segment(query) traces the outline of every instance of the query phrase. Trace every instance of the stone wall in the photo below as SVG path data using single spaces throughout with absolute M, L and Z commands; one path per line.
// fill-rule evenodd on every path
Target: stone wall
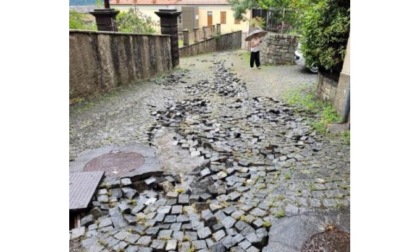
M 170 42 L 170 36 L 164 35 L 147 35 L 120 33 L 104 32 L 94 32 L 71 30 L 69 36 L 69 55 L 70 99 L 79 98 L 85 98 L 97 94 L 109 91 L 121 85 L 127 85 L 136 81 L 149 78 L 168 71 L 172 70 Z
M 294 51 L 296 50 L 299 38 L 298 36 L 287 35 L 283 34 L 275 34 L 269 33 L 264 39 L 261 45 L 261 49 L 260 54 L 261 64 L 284 65 L 288 65 L 295 64 L 294 55 Z
M 216 51 L 228 50 L 239 49 L 241 48 L 241 44 L 242 32 L 238 30 L 237 32 L 229 33 L 217 36 L 186 46 L 181 47 L 179 52 L 181 57 L 193 56 L 195 55 L 208 53 Z
M 350 37 L 347 43 L 346 53 L 344 61 L 343 67 L 338 80 L 333 79 L 328 77 L 321 73 L 318 73 L 317 90 L 317 97 L 332 104 L 341 118 L 341 122 L 345 123 L 350 121 Z

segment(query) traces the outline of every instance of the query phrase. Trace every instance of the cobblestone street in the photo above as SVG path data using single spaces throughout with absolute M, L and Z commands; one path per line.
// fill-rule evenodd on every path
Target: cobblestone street
M 83 153 L 102 148 L 120 148 L 124 146 L 142 145 L 152 148 L 162 170 L 161 175 L 142 178 L 141 182 L 133 178 L 107 178 L 100 186 L 95 195 L 91 211 L 81 221 L 81 227 L 70 231 L 71 251 L 284 251 L 272 236 L 294 236 L 272 230 L 278 220 L 307 214 L 339 212 L 349 214 L 350 200 L 350 146 L 337 137 L 319 135 L 308 125 L 311 115 L 285 103 L 281 98 L 287 91 L 300 86 L 315 86 L 317 76 L 307 72 L 299 66 L 262 66 L 261 70 L 250 69 L 245 51 L 239 50 L 204 55 L 180 59 L 180 67 L 170 74 L 132 85 L 87 102 L 70 106 L 70 172 L 74 172 L 72 166 Z M 301 247 L 294 244 L 287 247 L 288 251 L 300 251 Z M 318 222 L 317 230 L 322 231 L 328 222 Z

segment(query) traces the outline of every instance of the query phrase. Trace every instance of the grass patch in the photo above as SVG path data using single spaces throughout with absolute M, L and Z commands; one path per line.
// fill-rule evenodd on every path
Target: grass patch
M 318 100 L 315 95 L 315 89 L 302 86 L 286 92 L 283 98 L 285 102 L 289 104 L 297 107 L 302 110 L 311 114 L 315 114 L 315 118 L 310 122 L 310 124 L 314 130 L 320 134 L 325 134 L 327 131 L 327 125 L 340 122 L 340 118 L 332 105 L 326 102 Z
M 277 218 L 281 218 L 286 216 L 285 212 L 282 210 L 281 210 L 275 214 L 276 219 Z
M 266 221 L 261 225 L 266 228 L 272 227 L 270 226 L 272 225 L 271 222 L 267 221 Z
M 346 131 L 345 131 L 341 133 L 341 137 L 346 144 L 349 145 L 350 145 L 350 131 L 348 130 Z

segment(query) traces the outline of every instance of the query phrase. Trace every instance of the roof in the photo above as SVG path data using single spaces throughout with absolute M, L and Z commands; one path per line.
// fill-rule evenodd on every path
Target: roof
M 181 5 L 229 5 L 228 1 L 226 0 L 181 0 L 176 4 Z
M 125 5 L 134 5 L 136 1 L 137 6 L 138 5 L 229 5 L 228 1 L 226 0 L 136 0 L 138 1 L 132 0 L 110 0 L 110 4 L 113 5 L 118 5 L 116 4 Z
M 137 3 L 135 4 L 140 5 L 174 5 L 179 1 L 177 0 L 136 0 L 138 1 L 132 0 L 110 0 L 110 4 L 113 5 L 119 4 L 122 5 L 134 5 L 136 1 Z

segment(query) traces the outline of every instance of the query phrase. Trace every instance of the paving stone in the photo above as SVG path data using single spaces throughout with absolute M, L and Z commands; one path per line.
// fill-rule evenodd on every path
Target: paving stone
M 71 230 L 71 239 L 75 239 L 80 237 L 84 235 L 86 231 L 86 227 L 84 226 L 77 228 Z
M 257 252 L 261 251 L 257 248 L 253 246 L 249 247 L 246 251 L 247 252 Z
M 192 231 L 186 231 L 184 237 L 185 239 L 185 237 L 189 237 L 189 240 L 197 240 L 197 233 Z
M 136 217 L 132 216 L 134 215 L 125 214 L 124 213 L 123 218 L 129 225 L 132 225 L 137 223 L 137 221 Z
M 166 251 L 175 250 L 177 249 L 177 241 L 175 240 L 168 240 L 166 246 Z
M 262 217 L 266 215 L 267 215 L 266 211 L 263 210 L 258 208 L 254 208 L 250 213 L 253 215 L 260 217 Z
M 88 215 L 84 217 L 80 220 L 80 225 L 83 226 L 88 226 L 94 223 L 94 216 L 91 214 Z
M 155 250 L 163 250 L 165 247 L 165 241 L 161 240 L 152 240 L 152 244 L 149 246 Z
M 224 213 L 224 212 L 220 210 L 218 211 L 213 215 L 217 218 L 218 221 L 221 221 L 227 217 Z
M 192 222 L 191 220 L 191 225 L 192 229 L 196 231 L 204 227 L 204 222 L 202 222 L 198 220 L 193 220 Z
M 244 240 L 245 238 L 240 234 L 236 234 L 233 238 L 233 240 L 235 241 L 235 245 L 236 244 Z
M 169 240 L 167 239 L 171 238 L 171 236 L 173 232 L 172 230 L 160 230 L 158 235 L 157 239 L 164 240 Z
M 101 195 L 98 197 L 98 201 L 101 202 L 106 203 L 110 200 L 109 199 L 108 195 Z
M 203 240 L 193 240 L 192 242 L 192 246 L 198 250 L 202 249 L 206 249 L 207 247 L 207 245 L 205 241 Z
M 201 213 L 202 219 L 203 219 L 206 226 L 214 226 L 212 225 L 216 224 L 217 220 L 216 218 L 210 210 L 203 210 Z
M 173 223 L 172 225 L 171 223 L 170 229 L 174 231 L 178 231 L 181 230 L 182 223 Z
M 157 222 L 162 222 L 165 218 L 166 214 L 162 213 L 160 213 L 156 215 L 154 220 Z
M 190 204 L 197 202 L 200 200 L 200 196 L 198 195 L 193 194 L 191 195 L 190 196 L 189 200 Z
M 136 243 L 136 242 L 140 237 L 140 235 L 136 234 L 131 234 L 127 236 L 124 240 L 130 244 L 132 244 Z
M 212 197 L 211 195 L 207 193 L 204 193 L 199 195 L 201 200 L 206 201 Z
M 256 219 L 253 223 L 254 226 L 258 228 L 263 227 L 261 226 L 265 223 L 264 222 L 262 219 L 258 218 L 259 219 Z
M 234 241 L 232 236 L 229 235 L 227 236 L 221 240 L 222 243 L 225 248 L 229 250 L 229 249 L 235 245 L 235 241 Z
M 162 206 L 160 207 L 159 207 L 157 211 L 159 215 L 160 214 L 165 214 L 170 213 L 171 209 L 171 206 Z
M 227 229 L 231 227 L 235 224 L 236 220 L 233 218 L 229 216 L 225 218 L 221 221 L 225 228 Z
M 138 192 L 135 190 L 131 188 L 127 187 L 124 187 L 122 188 L 123 194 L 126 198 L 131 199 L 136 198 L 134 197 L 138 196 Z
M 128 252 L 138 252 L 138 247 L 130 245 L 125 251 Z
M 239 210 L 240 211 L 236 211 L 231 214 L 231 218 L 232 217 L 236 219 L 238 219 L 245 214 L 243 211 Z
M 211 173 L 210 169 L 206 168 L 204 169 L 200 172 L 201 177 L 204 177 L 211 174 Z
M 151 243 L 152 239 L 152 237 L 150 236 L 142 236 L 137 240 L 137 244 L 139 244 L 139 245 L 147 247 Z
M 125 230 L 122 230 L 120 231 L 114 235 L 115 238 L 119 240 L 125 240 L 131 233 Z
M 245 240 L 241 242 L 240 241 L 239 245 L 243 250 L 244 248 L 244 250 L 248 248 L 252 245 L 248 240 Z
M 171 213 L 174 214 L 181 214 L 182 212 L 182 206 L 180 205 L 174 205 L 173 207 L 172 205 Z
M 120 241 L 120 242 L 113 246 L 113 250 L 116 251 L 124 250 L 125 252 L 125 248 L 129 245 L 124 241 Z
M 139 249 L 138 252 L 153 252 L 153 249 L 152 248 L 142 247 L 137 248 Z
M 238 233 L 236 229 L 232 227 L 233 228 L 230 228 L 226 230 L 227 234 L 233 237 L 237 235 Z
M 150 227 L 146 229 L 145 233 L 148 235 L 153 236 L 151 237 L 156 237 L 158 233 L 160 228 L 158 227 Z
M 176 222 L 183 223 L 187 222 L 189 221 L 189 217 L 185 215 L 178 215 L 176 221 Z
M 141 204 L 142 205 L 137 205 L 133 208 L 132 208 L 130 213 L 134 215 L 135 215 L 141 211 L 145 208 L 145 205 Z
M 178 241 L 183 241 L 184 236 L 184 232 L 182 231 L 174 231 L 172 235 L 172 238 Z
M 223 228 L 224 227 L 221 223 L 217 223 L 211 227 L 214 232 L 219 230 Z
M 190 252 L 191 244 L 189 241 L 185 241 L 187 242 L 182 242 L 180 246 L 180 252 Z
M 112 222 L 111 218 L 107 217 L 109 218 L 105 218 L 101 220 L 100 220 L 99 224 L 99 228 L 107 227 L 108 226 L 112 226 Z
M 210 248 L 210 250 L 212 252 L 225 252 L 227 251 L 224 245 L 220 242 L 216 243 Z
M 129 179 L 131 178 L 122 178 L 120 184 L 121 182 L 121 186 L 124 186 L 122 187 L 127 186 L 128 186 L 132 184 L 131 180 Z
M 161 230 L 166 229 L 164 230 L 169 230 L 171 225 L 170 224 L 166 224 L 160 223 L 157 225 L 160 229 Z
M 206 226 L 206 227 L 201 228 L 197 230 L 197 234 L 200 239 L 205 239 L 211 235 L 212 233 L 209 227 Z
M 187 194 L 180 194 L 178 197 L 178 203 L 181 204 L 189 204 L 189 195 Z
M 217 243 L 219 241 L 226 236 L 226 232 L 225 234 L 224 230 L 220 230 L 218 231 L 213 234 L 213 237 Z
M 170 199 L 178 198 L 178 193 L 176 192 L 167 192 L 166 196 L 169 200 Z
M 250 244 L 257 243 L 259 240 L 256 234 L 252 232 L 253 233 L 250 233 L 244 237 L 250 242 L 252 243 Z
M 173 223 L 177 222 L 177 215 L 167 215 L 164 220 L 165 223 Z

